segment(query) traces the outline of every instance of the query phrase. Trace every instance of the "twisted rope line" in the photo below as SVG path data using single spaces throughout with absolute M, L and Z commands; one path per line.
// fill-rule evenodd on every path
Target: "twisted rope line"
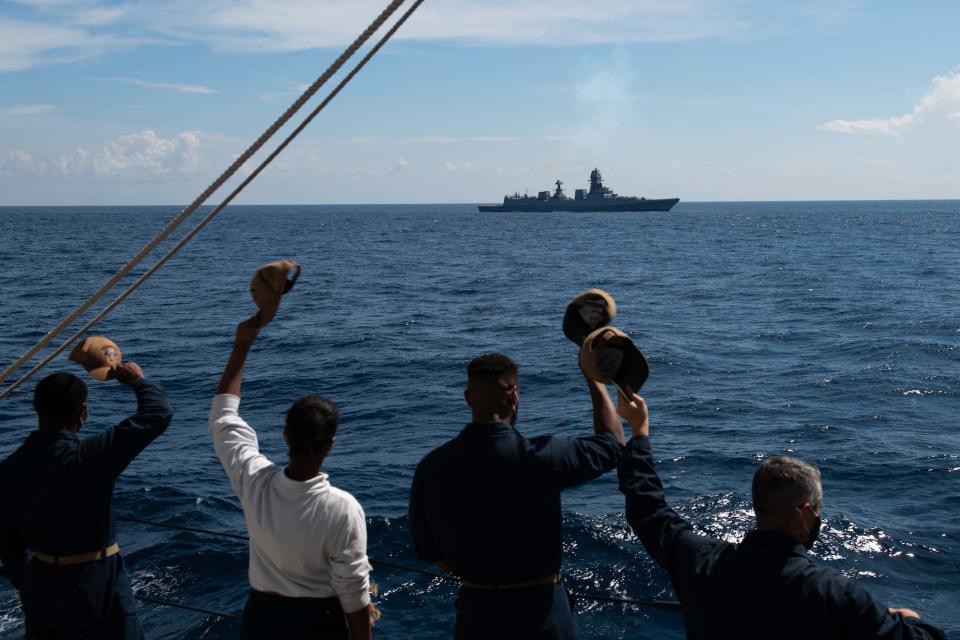
M 0 401 L 23 383 L 48 364 L 126 299 L 212 221 L 252 180 L 256 178 L 337 95 L 396 32 L 416 10 L 424 0 L 417 0 L 391 28 L 351 70 L 327 96 L 283 141 L 273 152 L 216 207 L 180 240 L 163 256 L 115 299 L 86 323 L 71 336 L 0 395 Z
M 292 105 L 212 183 L 189 205 L 184 209 L 155 237 L 92 295 L 4 371 L 0 375 L 0 384 L 4 381 L 61 333 L 81 315 L 100 299 L 188 218 L 276 133 L 308 101 L 383 24 L 399 7 L 405 0 L 392 0 L 376 19 L 354 40 L 314 83 L 310 85 Z M 84 331 L 91 327 L 113 308 L 115 303 L 96 317 L 39 364 L 0 393 L 0 401 L 5 398 L 70 345 Z M 146 278 L 142 277 L 120 298 L 123 299 Z M 230 200 L 248 183 L 249 179 L 230 195 Z M 155 272 L 166 261 L 162 259 L 148 274 Z M 307 122 L 318 113 L 317 108 Z M 175 248 L 178 252 L 182 244 Z M 296 132 L 303 130 L 301 125 Z M 227 199 L 219 209 L 226 205 Z M 263 169 L 264 163 L 257 172 Z M 274 154 L 268 159 L 273 160 Z

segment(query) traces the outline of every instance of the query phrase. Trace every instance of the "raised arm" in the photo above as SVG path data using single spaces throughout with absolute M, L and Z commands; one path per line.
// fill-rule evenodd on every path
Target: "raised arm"
M 249 351 L 255 341 L 259 331 L 259 313 L 238 324 L 236 330 L 234 344 L 223 373 L 216 394 L 227 394 L 240 396 L 243 373 Z
M 234 344 L 221 378 L 209 415 L 209 430 L 213 438 L 215 451 L 234 487 L 236 494 L 243 500 L 252 479 L 263 469 L 271 465 L 270 461 L 260 453 L 256 432 L 239 415 L 240 392 L 244 368 L 249 351 L 259 332 L 259 320 L 257 315 L 237 324 Z
M 675 586 L 679 587 L 693 577 L 695 557 L 698 550 L 712 541 L 694 533 L 690 524 L 669 507 L 665 498 L 662 485 L 654 467 L 649 438 L 649 421 L 646 403 L 638 394 L 630 392 L 631 400 L 620 399 L 618 411 L 630 424 L 633 436 L 628 444 L 619 468 L 620 489 L 626 497 L 626 517 L 631 527 L 653 559 L 670 573 Z
M 619 416 L 609 396 L 606 386 L 589 378 L 583 373 L 590 393 L 592 405 L 594 430 L 596 434 L 612 434 L 622 446 L 626 444 L 624 433 Z
M 119 383 L 130 386 L 135 393 L 138 405 L 136 413 L 114 426 L 98 434 L 82 439 L 80 443 L 80 455 L 88 460 L 106 461 L 109 471 L 114 475 L 119 475 L 142 450 L 167 429 L 172 419 L 173 413 L 164 390 L 157 384 L 146 379 L 138 365 L 132 361 L 119 366 L 114 373 Z

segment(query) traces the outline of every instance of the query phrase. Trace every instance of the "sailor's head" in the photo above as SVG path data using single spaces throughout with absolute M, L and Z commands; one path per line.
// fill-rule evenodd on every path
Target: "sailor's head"
M 755 473 L 752 484 L 752 498 L 758 529 L 779 531 L 787 534 L 810 549 L 819 534 L 823 493 L 820 473 L 818 469 L 798 459 L 786 456 L 778 456 L 765 461 Z
M 83 380 L 72 374 L 63 372 L 50 375 L 39 382 L 34 391 L 33 404 L 41 428 L 53 428 L 77 431 L 87 418 L 87 387 Z
M 334 403 L 319 395 L 307 395 L 296 400 L 287 412 L 283 434 L 288 445 L 290 457 L 313 458 L 324 458 L 329 452 L 334 442 L 340 415 Z
M 501 422 L 512 425 L 516 424 L 519 405 L 519 390 L 517 365 L 508 357 L 499 353 L 490 353 L 476 357 L 467 365 L 467 387 L 464 393 L 465 399 L 471 410 L 474 422 Z

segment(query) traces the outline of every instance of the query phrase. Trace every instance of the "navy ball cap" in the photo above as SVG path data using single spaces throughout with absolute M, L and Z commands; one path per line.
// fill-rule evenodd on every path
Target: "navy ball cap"
M 81 406 L 87 399 L 87 387 L 83 380 L 73 374 L 63 372 L 50 375 L 39 382 L 35 388 L 33 404 L 35 410 L 39 415 L 59 419 L 67 420 L 73 418 Z

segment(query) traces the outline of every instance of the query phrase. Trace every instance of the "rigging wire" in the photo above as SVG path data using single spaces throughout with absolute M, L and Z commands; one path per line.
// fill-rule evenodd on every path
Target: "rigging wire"
M 18 380 L 0 394 L 0 401 L 6 397 L 19 386 L 48 364 L 122 302 L 177 253 L 218 215 L 248 184 L 260 174 L 333 99 L 383 46 L 417 9 L 424 0 L 417 0 L 325 98 L 283 141 L 276 149 L 215 208 L 153 265 L 115 299 Z
M 139 601 L 157 605 L 181 609 L 206 614 L 223 618 L 242 620 L 242 615 L 216 610 L 203 608 L 153 597 L 137 593 L 134 597 Z
M 284 125 L 293 117 L 346 62 L 395 12 L 406 0 L 392 0 L 389 4 L 298 99 L 212 183 L 189 205 L 185 208 L 139 252 L 93 294 L 0 374 L 0 384 L 8 378 L 109 292 L 112 288 L 188 218 L 229 179 Z M 0 401 L 5 398 L 63 351 L 85 331 L 94 325 L 180 249 L 186 242 L 181 242 L 139 279 L 111 306 L 110 305 L 30 371 L 0 393 Z M 295 137 L 356 73 L 409 16 L 413 11 L 408 11 L 398 23 L 327 98 L 263 164 L 250 176 L 216 209 L 216 214 L 227 204 Z M 186 237 L 188 241 L 213 218 L 209 216 Z M 422 0 L 418 0 L 413 8 L 418 7 Z
M 576 599 L 605 603 L 657 608 L 662 609 L 678 610 L 682 607 L 679 602 L 674 601 L 650 599 L 646 600 L 627 597 L 618 597 L 587 593 L 577 593 L 571 592 L 570 595 Z M 248 536 L 240 534 L 159 522 L 144 519 L 118 515 L 116 519 L 120 521 L 201 534 L 230 539 L 248 541 Z M 373 565 L 378 565 L 418 574 L 453 583 L 461 583 L 460 579 L 452 575 L 439 573 L 407 565 L 368 556 L 369 562 Z M 176 603 L 165 601 L 157 604 L 163 604 L 167 606 L 181 606 Z M 203 610 L 203 612 L 219 615 L 219 613 Z M 232 614 L 223 614 L 227 617 L 237 617 Z

